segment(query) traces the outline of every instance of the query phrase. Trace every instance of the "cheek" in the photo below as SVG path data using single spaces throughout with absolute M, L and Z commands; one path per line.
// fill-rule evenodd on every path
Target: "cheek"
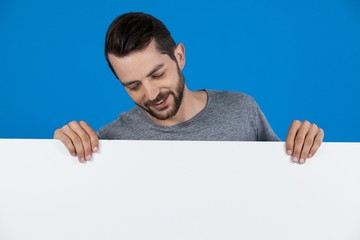
M 135 102 L 136 104 L 140 104 L 140 105 L 142 104 L 144 100 L 143 99 L 143 95 L 140 90 L 136 92 L 130 91 L 131 90 L 127 90 L 126 89 L 127 93 L 134 103 Z
M 167 83 L 168 88 L 169 88 L 173 89 L 177 87 L 179 80 L 180 79 L 178 74 L 172 74 L 172 75 L 168 77 L 166 81 Z

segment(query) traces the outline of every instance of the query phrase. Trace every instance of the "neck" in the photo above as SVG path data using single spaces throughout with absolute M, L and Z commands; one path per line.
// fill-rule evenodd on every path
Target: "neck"
M 153 122 L 158 125 L 163 126 L 171 126 L 176 125 L 189 120 L 195 116 L 201 111 L 203 110 L 206 105 L 208 96 L 206 92 L 204 91 L 189 91 L 185 85 L 184 90 L 183 97 L 181 105 L 176 115 L 166 120 L 159 120 L 155 118 L 148 114 L 148 115 Z

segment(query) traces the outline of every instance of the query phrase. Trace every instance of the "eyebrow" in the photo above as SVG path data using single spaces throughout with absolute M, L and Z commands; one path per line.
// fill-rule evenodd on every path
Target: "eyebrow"
M 147 77 L 151 76 L 153 74 L 163 67 L 166 64 L 162 63 L 157 65 L 145 76 Z M 120 81 L 123 86 L 126 87 L 134 83 L 139 82 L 139 80 L 135 80 L 133 81 L 129 81 L 131 82 L 124 83 Z

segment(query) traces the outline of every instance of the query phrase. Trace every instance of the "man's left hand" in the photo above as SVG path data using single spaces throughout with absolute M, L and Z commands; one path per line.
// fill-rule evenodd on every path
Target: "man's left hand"
M 290 126 L 286 139 L 286 150 L 288 154 L 292 156 L 292 162 L 303 164 L 307 158 L 311 158 L 316 153 L 320 146 L 323 140 L 324 136 L 324 131 L 315 124 L 312 124 L 308 121 L 301 122 L 295 119 Z

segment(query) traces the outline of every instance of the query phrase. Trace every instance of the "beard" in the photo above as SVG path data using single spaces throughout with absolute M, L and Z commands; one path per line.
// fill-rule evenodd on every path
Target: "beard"
M 181 105 L 183 97 L 185 84 L 185 79 L 180 69 L 178 67 L 178 79 L 177 86 L 175 90 L 169 90 L 165 92 L 160 92 L 157 97 L 153 100 L 145 102 L 143 107 L 142 105 L 136 104 L 143 109 L 153 117 L 159 120 L 166 120 L 176 115 Z M 174 100 L 172 103 L 169 103 L 170 106 L 168 106 L 164 109 L 161 111 L 155 111 L 150 107 L 154 105 L 160 101 L 167 99 L 166 101 L 169 100 L 169 95 L 173 96 Z M 168 111 L 164 111 L 169 108 L 172 110 Z

